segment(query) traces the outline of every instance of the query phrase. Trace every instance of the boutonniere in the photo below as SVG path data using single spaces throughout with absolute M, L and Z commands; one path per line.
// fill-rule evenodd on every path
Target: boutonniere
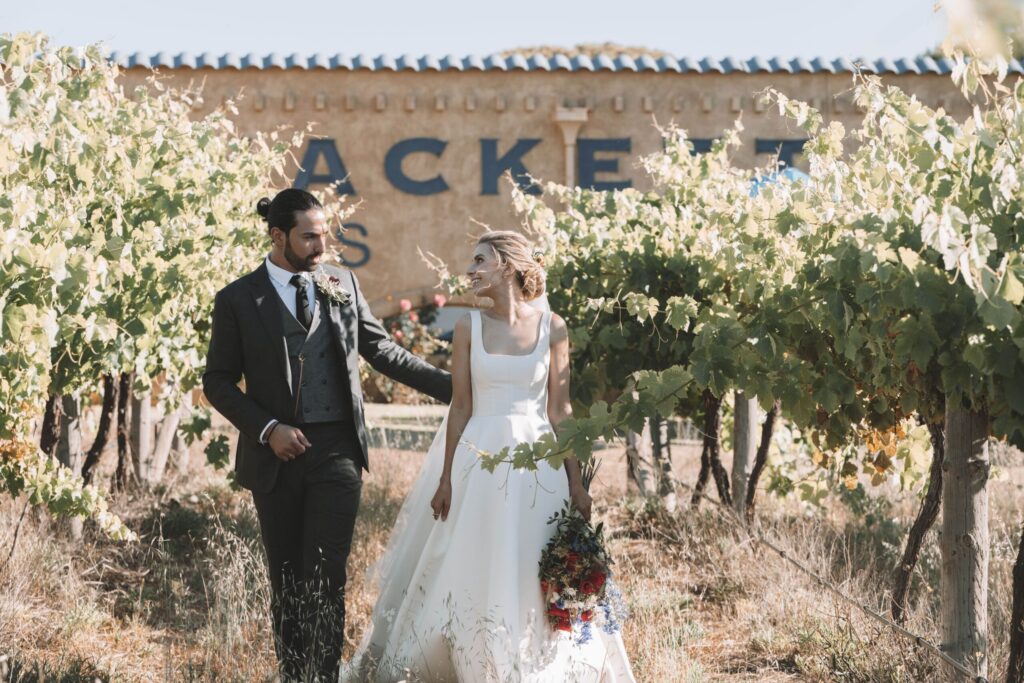
M 336 276 L 327 274 L 323 269 L 315 271 L 312 275 L 315 286 L 327 297 L 342 306 L 349 304 L 351 300 L 351 294 L 342 286 L 340 278 Z

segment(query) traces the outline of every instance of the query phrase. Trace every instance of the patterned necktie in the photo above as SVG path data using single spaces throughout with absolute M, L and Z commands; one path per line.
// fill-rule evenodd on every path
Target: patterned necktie
M 298 274 L 294 274 L 289 282 L 296 287 L 296 317 L 308 330 L 312 323 L 313 315 L 309 303 L 307 292 L 307 283 L 305 279 Z

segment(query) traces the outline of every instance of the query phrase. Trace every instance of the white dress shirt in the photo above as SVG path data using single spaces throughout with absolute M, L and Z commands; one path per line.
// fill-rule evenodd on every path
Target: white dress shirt
M 265 262 L 270 280 L 285 307 L 297 321 L 296 299 L 297 287 L 291 283 L 292 277 L 296 274 L 288 271 L 274 264 L 268 254 Z M 299 276 L 306 280 L 306 291 L 314 318 L 318 313 L 317 309 L 318 303 L 315 293 L 315 286 L 309 272 L 299 272 Z M 266 444 L 268 432 L 279 420 L 271 419 L 261 432 L 259 439 L 260 443 Z
M 268 255 L 266 259 L 266 265 L 271 282 L 288 311 L 297 319 L 296 302 L 297 287 L 291 283 L 292 277 L 296 274 L 288 271 L 274 264 Z M 315 317 L 317 303 L 313 281 L 310 273 L 301 271 L 298 275 L 306 281 L 306 291 L 310 308 Z

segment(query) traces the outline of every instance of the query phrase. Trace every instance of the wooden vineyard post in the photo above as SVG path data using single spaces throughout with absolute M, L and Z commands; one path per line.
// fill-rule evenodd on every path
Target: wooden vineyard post
M 759 432 L 758 413 L 758 406 L 756 398 L 748 399 L 744 393 L 737 391 L 735 395 L 732 473 L 732 496 L 734 508 L 742 518 L 745 514 L 747 495 L 747 485 L 754 463 L 757 446 L 756 436 Z
M 988 419 L 986 413 L 970 412 L 958 407 L 958 401 L 952 400 L 946 404 L 946 466 L 943 476 L 942 521 L 940 545 L 941 559 L 942 636 L 944 649 L 950 656 L 976 671 L 979 676 L 987 676 L 987 649 L 988 627 L 987 601 L 989 553 L 988 498 L 987 484 L 989 472 Z
M 150 390 L 142 392 L 133 392 L 131 398 L 131 422 L 130 445 L 136 478 L 139 482 L 150 482 L 152 478 L 151 470 L 153 449 L 153 420 Z

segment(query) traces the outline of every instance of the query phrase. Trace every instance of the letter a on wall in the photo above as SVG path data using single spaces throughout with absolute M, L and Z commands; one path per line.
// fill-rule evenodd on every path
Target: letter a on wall
M 348 172 L 338 152 L 334 139 L 311 139 L 301 162 L 301 168 L 294 181 L 294 187 L 301 189 L 306 189 L 312 184 L 335 184 L 335 190 L 338 195 L 357 195 L 356 191 L 348 176 Z M 321 158 L 326 162 L 328 173 L 324 174 L 318 174 L 314 172 Z

